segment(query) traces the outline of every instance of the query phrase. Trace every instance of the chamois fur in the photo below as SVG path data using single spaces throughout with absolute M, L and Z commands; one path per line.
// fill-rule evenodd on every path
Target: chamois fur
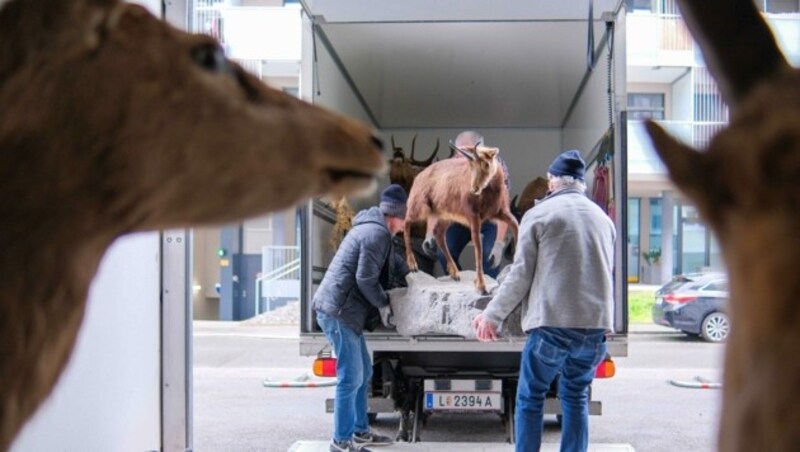
M 370 186 L 384 165 L 379 143 L 367 127 L 272 89 L 225 58 L 217 42 L 210 37 L 186 34 L 155 18 L 142 7 L 113 0 L 13 0 L 0 8 L 0 233 L 0 450 L 8 450 L 19 430 L 49 394 L 69 358 L 84 316 L 88 288 L 106 248 L 125 233 L 204 224 L 219 224 L 290 207 L 304 198 L 328 192 L 344 194 Z
M 475 250 L 476 274 L 475 284 L 477 292 L 486 293 L 486 288 L 482 265 L 483 255 L 480 226 L 485 220 L 503 221 L 510 225 L 515 241 L 518 233 L 518 223 L 509 210 L 509 194 L 504 182 L 504 174 L 497 158 L 499 149 L 479 145 L 474 147 L 457 150 L 468 158 L 452 158 L 434 163 L 421 172 L 417 177 L 409 195 L 404 235 L 407 263 L 411 271 L 417 271 L 418 267 L 415 257 L 411 251 L 411 229 L 414 223 L 422 221 L 433 221 L 434 225 L 427 228 L 432 231 L 438 246 L 446 257 L 448 274 L 455 280 L 459 279 L 457 267 L 447 247 L 444 235 L 451 222 L 456 222 L 469 227 Z

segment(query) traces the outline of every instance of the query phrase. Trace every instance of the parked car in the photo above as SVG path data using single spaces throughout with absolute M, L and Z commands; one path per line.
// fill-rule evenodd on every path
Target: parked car
M 730 330 L 730 322 L 726 312 L 729 295 L 727 274 L 719 272 L 709 272 L 674 276 L 673 280 L 661 287 L 655 294 L 655 304 L 652 311 L 652 316 L 654 323 L 672 327 L 691 335 L 699 335 L 708 342 L 724 342 L 728 337 Z

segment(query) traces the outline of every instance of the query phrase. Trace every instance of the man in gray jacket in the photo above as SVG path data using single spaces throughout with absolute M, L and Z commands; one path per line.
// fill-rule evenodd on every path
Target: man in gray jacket
M 550 194 L 523 216 L 519 231 L 519 241 L 510 271 L 492 300 L 473 322 L 479 340 L 489 341 L 497 339 L 497 327 L 519 303 L 523 303 L 522 328 L 530 335 L 523 350 L 516 400 L 516 448 L 518 452 L 539 451 L 541 442 L 544 400 L 550 385 L 560 372 L 559 391 L 563 414 L 561 452 L 587 451 L 588 445 L 588 390 L 597 366 L 606 354 L 605 334 L 612 330 L 613 300 L 613 256 L 615 233 L 613 222 L 598 206 L 585 196 L 585 163 L 577 150 L 561 153 L 548 168 Z
M 334 433 L 330 448 L 331 452 L 352 451 L 368 452 L 367 445 L 387 445 L 393 442 L 391 438 L 373 433 L 369 430 L 367 406 L 368 391 L 372 373 L 372 361 L 362 332 L 369 318 L 379 319 L 377 309 L 389 305 L 389 300 L 385 290 L 389 289 L 390 281 L 402 279 L 408 271 L 402 258 L 395 258 L 391 237 L 404 230 L 407 195 L 401 186 L 392 184 L 382 192 L 379 206 L 360 211 L 354 218 L 352 229 L 346 234 L 313 298 L 318 323 L 334 349 L 337 359 L 336 369 L 338 380 L 335 396 L 334 413 Z

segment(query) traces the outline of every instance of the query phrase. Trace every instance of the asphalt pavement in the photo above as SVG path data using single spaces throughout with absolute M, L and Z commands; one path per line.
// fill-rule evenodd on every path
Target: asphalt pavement
M 194 323 L 194 450 L 201 452 L 284 452 L 295 446 L 295 452 L 325 448 L 332 425 L 331 415 L 324 412 L 324 399 L 333 397 L 334 386 L 304 389 L 282 389 L 264 386 L 265 381 L 292 381 L 308 377 L 313 358 L 299 356 L 298 325 L 250 325 L 237 322 L 198 322 Z M 649 324 L 632 324 L 628 335 L 629 357 L 617 359 L 617 374 L 614 378 L 598 381 L 593 386 L 593 399 L 603 401 L 603 414 L 590 419 L 590 439 L 596 451 L 633 450 L 651 452 L 671 452 L 679 450 L 713 451 L 721 398 L 719 390 L 676 387 L 670 380 L 720 382 L 724 345 L 704 343 L 665 327 Z M 487 451 L 510 451 L 499 417 L 485 415 L 438 415 L 430 418 L 423 432 L 423 442 L 415 445 L 401 444 L 375 450 L 435 450 L 473 452 L 469 447 L 488 447 Z M 545 450 L 555 450 L 561 433 L 554 419 L 545 419 Z M 394 435 L 400 416 L 388 414 L 379 416 L 374 428 L 383 434 Z M 470 441 L 469 446 L 460 447 L 463 441 Z M 620 446 L 630 449 L 605 449 Z

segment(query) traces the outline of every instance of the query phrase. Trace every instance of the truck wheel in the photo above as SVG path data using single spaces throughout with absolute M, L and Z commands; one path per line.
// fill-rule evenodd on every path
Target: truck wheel
M 706 316 L 701 325 L 701 335 L 705 341 L 716 343 L 723 342 L 728 338 L 730 330 L 730 323 L 727 315 L 721 312 L 714 312 Z

